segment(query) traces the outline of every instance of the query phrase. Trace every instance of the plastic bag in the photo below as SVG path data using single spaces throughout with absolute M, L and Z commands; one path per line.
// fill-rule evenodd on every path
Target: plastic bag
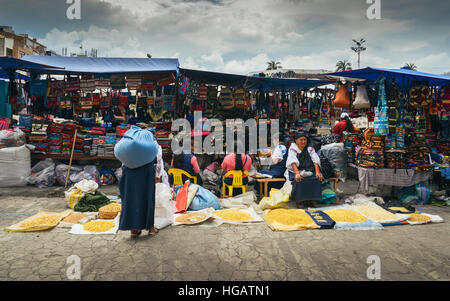
M 201 186 L 194 184 L 190 184 L 193 186 L 197 186 L 198 188 L 197 192 L 194 197 L 188 208 L 189 208 L 189 211 L 197 211 L 202 210 L 208 208 L 212 208 L 216 210 L 222 209 L 222 207 L 219 200 L 217 196 L 210 191 L 206 189 Z
M 28 182 L 26 179 L 30 176 L 31 170 L 31 154 L 29 149 L 25 145 L 20 147 L 12 147 L 0 149 L 0 187 L 13 187 L 26 186 Z
M 245 206 L 247 207 L 253 204 L 257 199 L 256 195 L 254 191 L 251 191 L 244 194 L 238 195 L 233 197 L 220 199 L 220 201 L 221 205 L 225 208 L 235 208 Z
M 91 180 L 97 182 L 95 183 L 99 183 L 99 173 L 95 165 L 87 165 L 80 171 L 74 174 L 69 177 L 71 182 L 76 183 L 77 183 L 83 180 Z
M 26 141 L 25 133 L 20 130 L 19 128 L 14 128 L 16 129 L 1 130 L 0 133 L 0 149 L 4 148 L 15 147 L 19 147 L 25 145 Z
M 55 162 L 49 158 L 44 160 L 37 163 L 31 170 L 31 175 L 25 179 L 30 184 L 35 185 L 40 188 L 53 186 L 55 182 Z
M 67 171 L 69 166 L 65 164 L 60 164 L 56 166 L 55 171 L 55 178 L 57 183 L 62 186 L 65 186 Z M 76 173 L 81 171 L 83 168 L 79 166 L 73 166 L 72 164 L 70 171 L 69 179 L 68 181 L 68 185 L 72 185 L 74 183 L 70 180 L 70 176 L 71 176 Z
M 65 191 L 65 200 L 69 207 L 73 209 L 74 207 L 86 193 L 94 193 L 98 188 L 98 184 L 94 181 L 85 179 L 75 184 L 73 187 L 69 188 L 69 190 Z
M 116 177 L 118 182 L 120 182 L 120 181 L 122 174 L 122 167 L 121 167 L 117 169 L 116 170 L 114 173 Z
M 347 155 L 343 143 L 334 143 L 322 147 L 320 152 L 328 159 L 333 166 L 336 177 L 342 180 L 345 180 L 347 175 Z
M 410 205 L 419 204 L 423 204 L 429 201 L 431 194 L 430 190 L 423 184 L 421 183 L 413 186 L 408 187 L 404 187 L 398 190 L 398 197 L 401 202 L 405 204 L 412 204 Z
M 114 146 L 114 155 L 126 166 L 132 169 L 138 168 L 147 164 L 156 159 L 158 148 L 158 144 L 150 130 L 144 130 L 136 126 L 132 126 L 131 129 L 126 132 L 121 140 Z
M 280 190 L 274 189 L 273 188 L 270 192 L 270 196 L 269 197 L 265 197 L 260 201 L 259 206 L 260 210 L 271 209 L 280 208 L 284 206 L 289 200 L 291 193 L 292 189 L 292 185 L 290 181 L 286 181 L 282 188 Z
M 172 224 L 174 219 L 174 213 L 175 209 L 172 205 L 170 200 L 172 199 L 172 192 L 170 186 L 162 183 L 156 183 L 155 202 L 155 220 L 154 224 L 157 229 L 162 229 Z
M 176 204 L 176 212 L 174 213 L 182 213 L 186 211 L 187 209 L 187 202 L 189 183 L 190 185 L 189 181 L 186 181 L 185 183 L 179 190 L 176 194 L 175 200 Z

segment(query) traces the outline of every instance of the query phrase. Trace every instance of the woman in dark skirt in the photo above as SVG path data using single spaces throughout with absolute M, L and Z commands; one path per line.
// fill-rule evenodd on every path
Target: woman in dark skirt
M 292 143 L 289 149 L 286 165 L 287 170 L 285 176 L 291 181 L 293 186 L 291 194 L 291 198 L 297 202 L 297 206 L 301 208 L 302 202 L 304 207 L 309 206 L 315 206 L 315 201 L 322 199 L 321 184 L 323 177 L 320 171 L 320 159 L 313 147 L 308 146 L 308 140 L 306 134 L 301 133 L 297 133 L 294 137 L 296 143 Z
M 119 184 L 120 192 L 122 200 L 122 210 L 120 218 L 119 230 L 131 230 L 131 237 L 136 237 L 140 235 L 143 229 L 149 230 L 149 235 L 157 234 L 158 230 L 154 226 L 155 202 L 155 161 L 154 161 L 136 169 L 132 169 L 125 166 L 122 167 L 122 175 Z

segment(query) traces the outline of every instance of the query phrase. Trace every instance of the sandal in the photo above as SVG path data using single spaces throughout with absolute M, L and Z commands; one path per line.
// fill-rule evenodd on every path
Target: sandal
M 153 227 L 152 229 L 148 230 L 148 234 L 151 236 L 156 235 L 159 231 L 157 228 Z
M 136 238 L 141 235 L 142 231 L 140 230 L 131 230 L 131 238 Z

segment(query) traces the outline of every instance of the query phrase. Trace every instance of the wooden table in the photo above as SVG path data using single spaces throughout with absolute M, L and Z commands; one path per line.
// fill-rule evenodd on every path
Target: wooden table
M 255 177 L 255 179 L 260 185 L 260 195 L 262 195 L 262 197 L 268 197 L 269 195 L 268 188 L 268 184 L 271 182 L 284 182 L 287 180 L 284 178 L 269 178 L 259 177 Z M 263 184 L 264 186 L 264 191 L 263 188 Z

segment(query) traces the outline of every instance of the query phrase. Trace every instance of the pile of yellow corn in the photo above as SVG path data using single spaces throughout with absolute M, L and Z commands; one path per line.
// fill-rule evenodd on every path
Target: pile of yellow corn
M 236 210 L 222 210 L 218 211 L 215 211 L 214 214 L 219 217 L 225 220 L 240 222 L 253 221 L 254 217 L 247 213 Z
M 306 225 L 315 224 L 312 218 L 307 214 L 305 210 L 297 209 L 275 209 L 267 212 L 265 217 L 266 221 L 272 224 L 277 223 L 282 224 L 288 226 L 302 225 Z
M 387 221 L 397 220 L 400 218 L 399 217 L 392 213 L 382 208 L 376 206 L 364 205 L 358 205 L 357 207 L 356 205 L 356 210 L 368 218 L 374 221 L 380 222 Z
M 87 214 L 79 213 L 73 213 L 63 219 L 62 222 L 72 223 L 75 224 L 79 222 L 81 220 L 89 216 Z
M 402 212 L 406 213 L 410 212 L 409 210 L 404 207 L 389 207 L 390 210 Z
M 92 232 L 100 233 L 105 232 L 115 227 L 115 223 L 111 221 L 110 221 L 94 220 L 96 221 L 91 221 L 83 225 L 83 228 L 85 231 Z
M 328 216 L 336 222 L 355 223 L 359 223 L 367 221 L 367 218 L 355 211 L 350 209 L 332 209 L 324 211 Z
M 408 219 L 408 221 L 413 222 L 427 222 L 431 220 L 431 217 L 425 215 L 419 214 L 411 214 L 411 215 Z
M 20 223 L 18 226 L 22 228 L 30 228 L 46 226 L 56 226 L 59 222 L 61 218 L 60 216 L 56 215 L 48 215 L 39 217 Z
M 113 219 L 117 216 L 119 212 L 121 212 L 122 207 L 121 204 L 113 203 L 110 204 L 99 208 L 99 218 L 104 219 Z

